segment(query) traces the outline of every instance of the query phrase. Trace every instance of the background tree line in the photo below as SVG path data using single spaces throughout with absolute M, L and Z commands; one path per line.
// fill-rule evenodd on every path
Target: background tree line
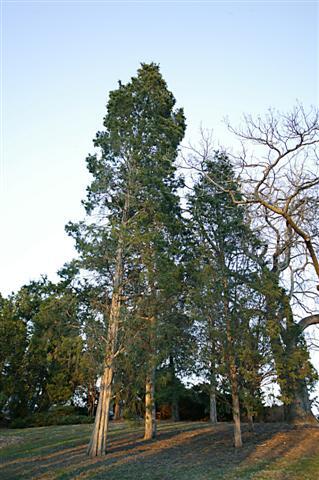
M 95 153 L 86 159 L 92 178 L 84 204 L 86 216 L 82 222 L 67 224 L 66 230 L 75 240 L 78 257 L 60 271 L 60 280 L 56 285 L 44 278 L 25 286 L 7 298 L 1 298 L 0 401 L 2 416 L 12 420 L 67 405 L 85 405 L 89 414 L 96 417 L 88 452 L 92 457 L 106 453 L 108 428 L 111 406 L 116 416 L 145 416 L 145 440 L 156 437 L 156 405 L 168 406 L 168 414 L 177 421 L 192 405 L 206 405 L 202 412 L 215 423 L 231 413 L 234 421 L 234 444 L 241 447 L 241 418 L 246 417 L 253 428 L 253 420 L 263 409 L 265 401 L 264 387 L 271 382 L 278 382 L 287 421 L 314 423 L 309 394 L 318 376 L 311 365 L 303 331 L 319 321 L 316 279 L 319 275 L 316 208 L 318 204 L 318 111 L 310 110 L 307 114 L 299 104 L 287 115 L 270 113 L 263 119 L 246 117 L 243 129 L 234 132 L 242 141 L 242 153 L 236 156 L 213 148 L 209 136 L 203 134 L 199 147 L 180 150 L 186 126 L 183 110 L 175 108 L 175 100 L 155 64 L 142 64 L 136 76 L 110 93 L 103 129 L 94 140 Z M 188 391 L 181 381 L 194 375 L 201 379 L 202 384 Z

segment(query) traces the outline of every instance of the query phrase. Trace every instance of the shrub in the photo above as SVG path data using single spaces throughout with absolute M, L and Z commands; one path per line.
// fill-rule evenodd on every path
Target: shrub
M 88 424 L 94 422 L 94 418 L 83 415 L 72 414 L 66 415 L 61 415 L 59 411 L 51 411 L 47 412 L 36 413 L 24 418 L 18 418 L 12 421 L 9 428 L 21 428 L 36 427 L 56 425 Z

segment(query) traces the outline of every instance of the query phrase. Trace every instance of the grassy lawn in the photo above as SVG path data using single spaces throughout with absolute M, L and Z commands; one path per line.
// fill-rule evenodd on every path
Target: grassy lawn
M 262 480 L 314 480 L 319 478 L 319 428 L 295 428 L 281 424 L 257 425 L 255 434 L 249 432 L 245 425 L 243 429 L 244 448 L 236 451 L 232 445 L 232 426 L 228 424 L 220 424 L 215 427 L 203 422 L 181 423 L 176 424 L 163 422 L 158 427 L 158 440 L 147 442 L 142 441 L 143 428 L 122 423 L 113 423 L 109 440 L 109 451 L 106 456 L 93 460 L 88 458 L 85 453 L 92 425 L 85 425 L 46 427 L 18 430 L 0 430 L 0 476 L 1 480 L 12 479 L 22 480 L 33 479 L 62 479 L 155 480 L 245 480 L 251 479 Z

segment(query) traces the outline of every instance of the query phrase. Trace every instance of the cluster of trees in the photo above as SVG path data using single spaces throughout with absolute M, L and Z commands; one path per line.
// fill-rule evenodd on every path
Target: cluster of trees
M 46 280 L 28 285 L 7 299 L 1 298 L 1 406 L 17 415 L 72 400 L 84 394 L 92 413 L 98 395 L 94 427 L 88 451 L 92 457 L 106 453 L 110 404 L 117 411 L 120 406 L 145 417 L 145 440 L 156 437 L 156 399 L 164 397 L 177 421 L 179 398 L 184 393 L 181 379 L 197 374 L 209 387 L 211 422 L 217 423 L 216 399 L 222 392 L 231 398 L 235 447 L 241 447 L 241 417 L 245 414 L 251 423 L 262 408 L 266 383 L 278 382 L 287 420 L 314 423 L 309 393 L 317 377 L 311 364 L 303 332 L 309 326 L 319 322 L 319 315 L 313 313 L 318 299 L 315 280 L 319 275 L 317 234 L 318 224 L 314 213 L 318 203 L 319 176 L 316 149 L 319 134 L 318 113 L 312 110 L 307 115 L 299 105 L 287 116 L 270 114 L 263 120 L 246 117 L 245 129 L 234 133 L 242 139 L 243 153 L 237 158 L 212 147 L 209 137 L 204 135 L 200 146 L 180 156 L 180 146 L 186 126 L 183 110 L 175 108 L 175 100 L 155 64 L 142 64 L 136 76 L 110 93 L 103 131 L 97 133 L 94 143 L 96 153 L 87 157 L 87 165 L 92 177 L 84 204 L 86 215 L 85 221 L 67 224 L 67 231 L 75 240 L 78 257 L 60 272 L 61 280 L 56 286 Z M 145 405 L 141 408 L 141 392 L 145 392 Z
M 69 279 L 54 284 L 43 277 L 39 282 L 34 281 L 23 287 L 16 293 L 6 298 L 0 297 L 0 372 L 0 402 L 1 416 L 12 420 L 24 418 L 35 412 L 46 412 L 54 405 L 64 405 L 76 397 L 82 398 L 90 404 L 89 396 L 93 394 L 100 369 L 99 365 L 103 358 L 103 349 L 100 342 L 100 335 L 105 330 L 98 320 L 94 319 L 94 329 L 91 321 L 93 313 L 87 302 L 83 302 L 80 293 L 71 286 Z M 86 331 L 90 329 L 89 334 L 86 339 Z
M 25 286 L 7 298 L 0 297 L 0 364 L 1 368 L 0 385 L 0 423 L 17 427 L 62 423 L 85 423 L 93 421 L 99 395 L 98 381 L 103 369 L 105 334 L 107 327 L 107 321 L 101 314 L 102 305 L 96 306 L 97 290 L 86 284 L 78 282 L 75 276 L 76 270 L 71 266 L 60 271 L 61 279 L 56 285 L 44 277 Z M 172 376 L 172 366 L 164 363 L 157 370 L 157 413 L 163 418 L 200 419 L 207 416 L 208 395 L 207 386 L 199 384 L 192 388 L 187 388 L 176 376 Z M 143 372 L 136 372 L 135 363 L 139 357 L 133 350 L 119 358 L 111 412 L 116 419 L 123 418 L 135 420 L 142 417 L 144 413 L 143 398 L 144 387 Z M 227 402 L 227 392 L 221 392 L 224 401 L 219 406 L 220 418 L 229 419 L 229 411 L 223 403 Z M 172 412 L 172 398 L 174 398 L 174 412 Z

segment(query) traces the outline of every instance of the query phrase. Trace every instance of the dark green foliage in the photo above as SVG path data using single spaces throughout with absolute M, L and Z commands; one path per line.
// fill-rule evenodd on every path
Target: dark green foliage
M 10 428 L 21 428 L 38 427 L 54 425 L 62 425 L 85 424 L 93 423 L 93 418 L 83 414 L 79 414 L 74 407 L 66 407 L 58 409 L 51 409 L 47 412 L 34 413 L 25 417 L 21 418 L 17 418 L 13 420 L 10 424 Z
M 259 282 L 261 273 L 260 265 L 257 261 L 261 244 L 251 230 L 243 207 L 235 205 L 227 192 L 216 186 L 217 182 L 222 188 L 233 190 L 235 196 L 240 199 L 239 187 L 235 183 L 233 170 L 229 160 L 225 154 L 217 152 L 204 165 L 204 174 L 195 185 L 193 195 L 189 197 L 189 206 L 192 218 L 193 244 L 189 270 L 190 302 L 196 322 L 200 340 L 199 347 L 202 371 L 206 377 L 218 390 L 224 381 L 228 381 L 231 367 L 236 370 L 243 406 L 257 413 L 257 407 L 260 403 L 261 395 L 262 367 L 268 363 L 264 318 L 261 313 L 262 297 L 254 284 Z
M 105 130 L 97 133 L 94 145 L 100 152 L 87 158 L 87 166 L 94 179 L 88 188 L 87 200 L 83 202 L 88 215 L 99 214 L 100 221 L 89 223 L 69 224 L 66 229 L 75 239 L 82 261 L 81 265 L 85 268 L 98 272 L 103 279 L 111 278 L 114 261 L 114 253 L 119 236 L 124 235 L 125 243 L 129 244 L 131 249 L 139 249 L 144 244 L 154 243 L 159 251 L 165 244 L 165 235 L 168 231 L 176 232 L 177 224 L 171 219 L 176 215 L 180 215 L 176 191 L 181 182 L 175 178 L 175 168 L 173 164 L 177 154 L 177 147 L 184 135 L 185 122 L 182 110 L 173 110 L 175 99 L 169 91 L 155 64 L 143 64 L 134 78 L 126 85 L 120 84 L 118 89 L 110 92 L 104 124 Z M 126 192 L 129 192 L 129 206 L 126 223 L 121 224 Z M 137 269 L 140 257 L 132 254 L 131 260 Z M 158 255 L 157 260 L 165 263 L 165 257 Z
M 25 414 L 27 410 L 28 398 L 28 386 L 25 380 L 25 353 L 28 342 L 27 327 L 27 321 L 21 318 L 17 309 L 13 298 L 6 299 L 0 298 L 0 401 L 1 417 L 6 417 L 8 413 L 17 416 Z
M 33 282 L 21 289 L 17 294 L 2 302 L 0 314 L 3 346 L 1 350 L 1 402 L 2 414 L 7 418 L 24 417 L 33 412 L 46 411 L 51 406 L 57 404 L 64 404 L 72 399 L 76 389 L 83 381 L 83 374 L 84 360 L 82 356 L 84 346 L 78 312 L 78 299 L 70 290 L 53 285 L 44 278 L 39 282 Z
M 145 376 L 167 357 L 168 352 L 163 350 L 164 340 L 170 327 L 173 310 L 177 311 L 175 305 L 181 294 L 180 280 L 181 276 L 180 258 L 182 246 L 183 223 L 177 190 L 184 183 L 176 174 L 175 162 L 178 152 L 178 146 L 184 135 L 185 121 L 182 109 L 175 109 L 175 100 L 160 73 L 158 65 L 153 64 L 142 64 L 135 77 L 124 86 L 121 82 L 118 89 L 110 92 L 106 115 L 103 122 L 104 130 L 97 133 L 94 143 L 97 153 L 87 158 L 87 166 L 93 177 L 92 183 L 87 189 L 87 197 L 84 203 L 88 219 L 77 224 L 69 223 L 66 230 L 75 239 L 82 271 L 89 271 L 94 273 L 92 285 L 99 289 L 99 297 L 106 300 L 96 307 L 107 323 L 110 312 L 110 304 L 115 291 L 121 291 L 119 328 L 116 334 L 115 351 L 123 353 L 116 360 L 114 387 L 126 403 L 126 410 L 132 410 L 138 390 L 144 390 Z M 125 379 L 134 377 L 134 385 L 128 389 Z M 108 341 L 106 331 L 104 337 Z

